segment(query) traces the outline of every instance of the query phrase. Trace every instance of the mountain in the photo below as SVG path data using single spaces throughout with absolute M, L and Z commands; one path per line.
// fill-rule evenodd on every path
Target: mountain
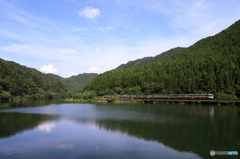
M 132 68 L 140 66 L 151 63 L 156 62 L 160 60 L 173 55 L 185 50 L 185 48 L 181 47 L 177 47 L 172 49 L 171 49 L 158 55 L 154 57 L 146 57 L 132 61 L 127 62 L 126 64 L 122 64 L 115 69 L 115 70 L 128 68 Z
M 109 71 L 99 75 L 85 86 L 84 90 L 93 90 L 97 95 L 112 94 L 170 94 L 177 93 L 175 94 L 194 93 L 209 93 L 213 94 L 218 98 L 233 98 L 240 97 L 240 21 L 237 21 L 228 28 L 213 36 L 205 38 L 197 42 L 193 45 L 174 55 L 165 58 L 159 61 L 130 69 L 129 68 Z
M 65 85 L 68 91 L 77 93 L 82 92 L 83 87 L 94 77 L 98 75 L 99 74 L 93 73 L 82 73 L 84 74 L 80 74 L 76 76 L 72 76 L 68 78 L 63 78 L 57 75 L 51 74 L 47 74 L 50 76 L 57 79 L 64 85 Z
M 30 96 L 34 98 L 49 98 L 60 97 L 62 93 L 63 94 L 67 92 L 66 87 L 56 79 L 44 74 L 37 70 L 32 68 L 27 67 L 11 61 L 6 61 L 0 58 L 0 94 L 3 93 L 13 96 L 19 96 L 21 97 L 26 96 Z

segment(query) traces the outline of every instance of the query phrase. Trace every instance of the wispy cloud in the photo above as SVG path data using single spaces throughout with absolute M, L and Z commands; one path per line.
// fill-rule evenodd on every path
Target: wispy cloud
M 79 16 L 89 19 L 94 19 L 99 16 L 100 16 L 100 10 L 92 7 L 85 7 L 85 8 L 78 12 Z
M 35 53 L 35 51 L 33 50 L 35 50 L 37 46 L 36 45 L 28 44 L 22 44 L 24 45 L 16 44 L 11 44 L 11 45 L 0 47 L 0 50 L 10 52 L 21 53 L 27 55 L 34 55 Z
M 76 54 L 78 52 L 75 50 L 70 50 L 64 49 L 60 49 L 59 48 L 58 53 L 63 54 L 69 55 L 72 54 Z
M 0 36 L 0 38 L 6 39 L 6 37 L 2 36 Z
M 87 30 L 84 28 L 75 28 L 71 31 L 76 32 L 81 32 Z
M 98 29 L 102 31 L 111 30 L 115 29 L 115 27 L 104 27 L 106 28 L 99 27 Z

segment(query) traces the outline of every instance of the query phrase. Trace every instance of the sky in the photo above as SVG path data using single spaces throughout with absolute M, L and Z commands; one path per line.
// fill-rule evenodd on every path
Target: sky
M 33 68 L 45 73 L 53 73 L 66 78 L 75 75 L 83 73 L 102 73 L 115 68 L 121 64 L 144 57 L 157 55 L 172 48 L 179 47 L 186 47 L 190 46 L 199 40 L 206 37 L 215 35 L 235 22 L 240 19 L 240 0 L 137 0 L 0 0 L 0 58 Z

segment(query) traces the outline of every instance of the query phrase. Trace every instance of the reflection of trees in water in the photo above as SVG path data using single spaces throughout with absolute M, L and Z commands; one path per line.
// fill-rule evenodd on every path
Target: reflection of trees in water
M 57 117 L 52 115 L 38 114 L 19 113 L 11 112 L 0 112 L 0 129 L 1 127 L 0 134 L 0 138 L 4 138 L 8 137 L 17 133 L 20 133 L 26 130 L 32 129 L 37 126 L 41 123 L 48 121 L 51 121 L 56 120 Z
M 43 106 L 47 106 L 53 104 L 57 104 L 68 103 L 64 100 L 20 100 L 18 101 L 10 102 L 6 102 L 0 103 L 0 109 L 2 106 L 2 108 L 6 107 L 10 108 L 23 107 L 30 107 Z
M 193 117 L 200 116 L 214 116 L 214 111 L 215 107 L 213 106 L 195 105 L 191 105 L 185 104 L 187 105 L 173 104 L 146 104 L 140 105 L 142 104 L 139 104 L 135 105 L 112 105 L 106 106 L 106 105 L 101 107 L 99 106 L 94 108 L 98 111 L 102 111 L 107 112 L 113 113 L 112 112 L 116 113 L 120 112 L 120 113 L 125 111 L 126 112 L 128 113 L 132 111 L 133 113 L 140 112 L 146 114 L 154 115 L 171 116 L 175 116 L 173 117 L 180 116 L 195 116 Z
M 97 120 L 96 123 L 99 127 L 111 131 L 119 131 L 135 137 L 150 141 L 157 141 L 178 150 L 183 151 L 190 151 L 196 153 L 205 158 L 211 157 L 209 154 L 210 150 L 222 151 L 239 150 L 240 148 L 240 127 L 239 120 L 237 115 L 238 109 L 235 107 L 216 107 L 214 110 L 214 116 L 212 116 L 212 108 L 206 107 L 202 109 L 204 110 L 196 115 L 197 111 L 201 111 L 200 108 L 195 109 L 196 111 L 191 110 L 188 114 L 185 109 L 181 111 L 169 111 L 165 109 L 166 112 L 172 114 L 172 113 L 179 114 L 186 114 L 189 118 L 190 122 L 174 122 L 168 123 L 143 121 L 139 120 L 137 121 L 133 120 L 103 119 Z
M 230 123 L 231 125 L 225 124 L 226 120 L 220 118 L 216 120 L 216 125 L 203 123 L 189 125 L 175 124 L 149 123 L 130 121 L 106 120 L 101 120 L 97 121 L 97 125 L 107 130 L 114 131 L 119 131 L 135 137 L 140 138 L 151 141 L 157 141 L 162 143 L 175 149 L 182 151 L 191 151 L 196 153 L 203 157 L 209 156 L 209 152 L 211 149 L 218 150 L 239 150 L 240 146 L 239 128 L 238 124 L 236 120 Z

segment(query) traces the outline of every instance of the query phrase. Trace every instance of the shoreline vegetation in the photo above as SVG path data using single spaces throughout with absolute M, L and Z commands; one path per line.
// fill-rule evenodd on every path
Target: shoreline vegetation
M 96 96 L 94 91 L 85 91 L 84 93 L 80 94 L 75 94 L 73 93 L 74 92 L 68 93 L 68 98 L 67 96 L 66 101 L 73 102 L 90 103 L 135 103 L 139 102 L 139 100 L 135 100 L 131 99 L 124 100 L 117 98 L 113 97 L 109 98 L 104 98 L 101 96 Z
M 101 96 L 95 96 L 95 92 L 91 91 L 87 91 L 82 94 L 69 94 L 68 98 L 65 100 L 69 102 L 84 103 L 112 103 L 119 104 L 121 103 L 126 104 L 145 103 L 163 103 L 170 104 L 168 103 L 185 104 L 200 104 L 202 103 L 207 104 L 226 105 L 239 105 L 239 102 L 233 100 L 235 99 L 238 100 L 237 98 L 227 98 L 230 99 L 234 99 L 232 100 L 229 101 L 223 100 L 220 99 L 228 99 L 226 98 L 218 98 L 221 97 L 228 97 L 226 96 L 220 96 L 217 98 L 212 99 L 208 100 L 190 100 L 178 99 L 160 100 L 150 100 L 152 99 L 147 100 L 141 99 L 123 98 L 119 98 L 115 97 L 105 98 Z
M 65 102 L 78 103 L 100 103 L 104 104 L 108 103 L 117 104 L 129 104 L 146 103 L 150 103 L 157 104 L 155 103 L 162 104 L 196 104 L 200 105 L 202 104 L 221 105 L 239 105 L 239 103 L 231 101 L 204 101 L 198 100 L 200 101 L 195 101 L 177 100 L 158 100 L 160 101 L 150 100 L 132 99 L 130 98 L 129 100 L 128 98 L 124 99 L 112 97 L 110 98 L 103 98 L 101 95 L 100 97 L 86 98 L 67 98 L 63 99 L 63 98 L 41 99 L 24 98 L 16 97 L 12 97 L 11 100 L 6 101 L 0 100 L 1 103 L 13 102 L 26 101 L 31 101 L 50 100 L 54 100 L 54 99 L 58 100 L 59 99 L 67 101 Z
M 239 105 L 238 102 L 230 101 L 221 101 L 220 99 L 238 99 L 231 96 L 221 95 L 223 94 L 217 94 L 215 95 L 213 100 L 205 101 L 198 100 L 200 101 L 183 100 L 179 99 L 179 100 L 172 99 L 168 100 L 143 100 L 141 99 L 123 98 L 112 97 L 108 98 L 103 98 L 103 96 L 96 96 L 95 92 L 93 91 L 86 91 L 81 94 L 77 94 L 73 92 L 69 92 L 64 94 L 57 94 L 53 93 L 41 94 L 37 94 L 29 95 L 22 97 L 14 97 L 9 94 L 10 93 L 4 92 L 0 95 L 0 102 L 6 102 L 25 101 L 44 100 L 63 99 L 68 102 L 83 103 L 110 103 L 121 104 L 119 103 L 125 104 L 146 103 L 164 103 L 168 104 L 170 103 L 175 104 L 173 103 L 180 104 L 200 104 L 202 103 L 207 104 L 228 105 Z M 218 98 L 219 100 L 220 101 L 216 101 Z
M 41 94 L 39 93 L 30 95 L 20 96 L 13 96 L 7 92 L 4 92 L 0 93 L 0 102 L 8 102 L 12 101 L 27 100 L 46 100 L 59 99 L 63 99 L 67 97 L 66 94 L 66 93 L 61 94 L 61 93 L 46 92 L 46 93 Z
M 143 101 L 142 100 L 128 99 L 123 100 L 118 98 L 108 98 L 98 97 L 94 97 L 96 98 L 88 99 L 67 99 L 65 100 L 69 102 L 84 103 L 113 103 L 117 104 L 122 103 L 129 104 L 133 103 L 131 104 L 138 103 L 143 103 Z
M 110 97 L 112 98 L 94 97 L 96 98 L 88 99 L 74 99 L 70 98 L 68 99 L 64 99 L 68 102 L 79 103 L 105 103 L 122 104 L 131 104 L 144 103 L 161 104 L 195 104 L 199 105 L 203 104 L 208 105 L 239 105 L 239 101 L 238 103 L 233 101 L 220 101 L 222 100 L 216 101 L 204 101 L 198 100 L 191 101 L 181 100 L 161 100 L 157 101 L 153 100 L 149 100 L 133 99 L 125 99 Z
M 26 95 L 28 96 L 15 97 L 10 94 L 7 92 L 3 92 L 0 96 L 0 102 L 6 102 L 25 101 L 44 100 L 63 99 L 68 102 L 83 103 L 110 103 L 121 104 L 119 103 L 125 104 L 146 103 L 163 103 L 170 104 L 168 103 L 185 104 L 200 104 L 202 103 L 207 104 L 228 105 L 239 105 L 238 102 L 230 101 L 215 101 L 218 99 L 236 99 L 238 98 L 228 95 L 218 94 L 214 95 L 214 97 L 213 101 L 200 101 L 202 100 L 196 101 L 188 101 L 179 99 L 179 100 L 172 99 L 168 100 L 143 100 L 141 99 L 123 98 L 112 97 L 108 98 L 103 98 L 103 96 L 96 96 L 95 92 L 93 91 L 86 91 L 80 94 L 77 94 L 73 92 L 63 93 L 65 94 L 54 93 L 38 94 Z

